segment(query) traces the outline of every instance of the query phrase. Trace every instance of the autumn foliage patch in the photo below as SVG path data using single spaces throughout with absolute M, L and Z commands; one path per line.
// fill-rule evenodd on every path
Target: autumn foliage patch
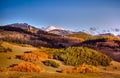
M 62 68 L 61 73 L 82 73 L 93 72 L 97 72 L 98 70 L 99 69 L 94 66 L 90 65 L 83 64 L 79 66 L 74 68 L 69 68 L 63 69 Z
M 30 63 L 22 62 L 24 63 L 21 63 L 19 64 L 9 68 L 10 71 L 14 71 L 23 72 L 42 72 L 46 71 L 42 68 L 34 64 Z
M 99 66 L 97 65 L 105 66 L 109 66 L 112 60 L 110 57 L 95 50 L 85 47 L 69 47 L 69 48 L 58 50 L 57 49 L 54 55 L 54 59 L 56 59 L 62 61 L 67 65 L 78 66 L 84 64 L 84 63 L 90 65 Z
M 23 59 L 23 60 L 32 62 L 33 61 L 41 61 L 45 59 L 49 59 L 47 58 L 51 59 L 52 57 L 52 55 L 42 52 L 31 52 L 33 53 L 28 53 L 21 55 L 21 59 Z

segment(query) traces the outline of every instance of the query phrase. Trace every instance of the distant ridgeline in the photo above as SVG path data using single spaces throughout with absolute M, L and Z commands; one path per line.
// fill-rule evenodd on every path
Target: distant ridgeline
M 33 32 L 37 32 L 39 29 L 26 23 L 14 23 L 16 24 L 5 25 L 8 26 L 17 28 L 21 28 L 21 29 L 29 31 L 35 33 Z

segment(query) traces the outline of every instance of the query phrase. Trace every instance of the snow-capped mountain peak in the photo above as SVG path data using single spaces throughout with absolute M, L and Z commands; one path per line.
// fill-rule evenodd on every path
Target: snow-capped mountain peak
M 47 31 L 56 30 L 54 29 L 63 30 L 65 29 L 54 26 L 50 26 L 42 28 L 43 30 Z

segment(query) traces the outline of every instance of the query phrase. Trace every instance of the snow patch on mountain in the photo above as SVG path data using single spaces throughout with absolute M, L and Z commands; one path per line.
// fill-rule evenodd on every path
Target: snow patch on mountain
M 41 28 L 45 31 L 49 31 L 57 29 L 60 30 L 64 30 L 64 28 L 60 28 L 55 26 L 49 26 L 47 27 L 46 27 Z

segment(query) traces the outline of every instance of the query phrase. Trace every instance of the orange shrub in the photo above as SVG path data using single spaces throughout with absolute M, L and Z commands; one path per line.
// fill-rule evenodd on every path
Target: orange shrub
M 38 66 L 34 64 L 30 63 L 22 62 L 24 63 L 21 63 L 15 66 L 9 68 L 10 71 L 14 71 L 25 72 L 42 72 L 46 71 L 42 68 L 41 68 Z
M 33 54 L 38 55 L 36 56 L 40 57 L 44 59 L 46 59 L 50 56 L 46 53 L 42 52 L 33 52 Z
M 65 68 L 67 69 L 63 69 L 59 72 L 64 73 L 73 73 L 77 72 L 72 69 L 74 68 Z
M 29 53 L 21 55 L 21 59 L 23 59 L 23 60 L 32 62 L 33 61 L 41 61 L 45 59 L 49 59 L 53 58 L 53 55 L 48 55 L 47 53 L 41 52 L 31 52 L 33 53 Z
M 78 67 L 74 68 L 70 68 L 62 69 L 61 72 L 64 73 L 80 73 L 93 72 L 97 72 L 98 70 L 99 69 L 94 66 L 83 64 Z

